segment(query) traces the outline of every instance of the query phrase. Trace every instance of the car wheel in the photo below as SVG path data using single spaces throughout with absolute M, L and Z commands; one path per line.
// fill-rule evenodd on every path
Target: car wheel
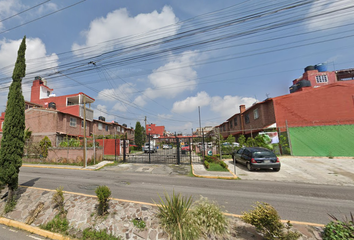
M 280 171 L 280 168 L 273 168 L 273 171 L 277 171 L 276 172 Z
M 250 162 L 247 162 L 247 166 L 246 164 L 248 170 L 250 171 L 254 170 L 253 169 L 251 165 Z

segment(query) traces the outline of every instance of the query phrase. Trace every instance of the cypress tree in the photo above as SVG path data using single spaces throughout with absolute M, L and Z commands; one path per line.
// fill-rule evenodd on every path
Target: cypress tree
M 24 147 L 25 114 L 25 104 L 22 92 L 22 79 L 25 75 L 26 66 L 25 61 L 26 39 L 26 35 L 22 41 L 19 50 L 12 77 L 13 80 L 10 86 L 8 96 L 5 117 L 3 127 L 3 136 L 1 140 L 0 157 L 0 181 L 8 186 L 8 203 L 13 200 L 13 192 L 18 188 L 18 180 L 19 170 L 22 164 L 22 160 Z
M 140 149 L 143 144 L 143 129 L 139 121 L 136 123 L 135 130 L 135 135 L 134 137 L 135 143 Z

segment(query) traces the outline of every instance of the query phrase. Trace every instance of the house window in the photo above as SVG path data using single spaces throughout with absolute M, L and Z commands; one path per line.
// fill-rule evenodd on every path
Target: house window
M 77 123 L 77 119 L 73 117 L 70 117 L 70 126 L 72 127 L 76 127 Z
M 259 117 L 258 108 L 253 111 L 254 117 L 254 119 L 258 119 Z
M 84 121 L 82 119 L 81 126 L 83 129 L 84 127 Z
M 225 133 L 226 130 L 225 125 L 223 125 L 223 130 Z
M 232 121 L 229 122 L 230 126 L 230 130 L 232 127 Z
M 108 125 L 106 125 L 105 128 L 106 131 L 108 131 Z
M 47 95 L 49 98 L 50 94 L 50 91 L 47 91 Z
M 122 127 L 122 133 L 124 133 L 124 129 Z
M 103 128 L 103 127 L 102 123 L 98 123 L 98 130 L 102 130 Z
M 117 132 L 120 132 L 120 126 L 117 126 L 116 130 L 117 128 Z
M 319 83 L 327 83 L 328 82 L 328 78 L 327 75 L 320 75 L 316 76 L 316 82 Z
M 237 118 L 235 116 L 234 121 L 234 126 L 237 126 Z
M 249 123 L 250 122 L 249 115 L 250 114 L 245 114 L 244 119 L 245 117 L 245 123 Z

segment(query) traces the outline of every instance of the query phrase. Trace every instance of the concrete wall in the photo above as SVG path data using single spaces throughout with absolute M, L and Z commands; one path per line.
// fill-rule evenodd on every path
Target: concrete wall
M 84 165 L 83 156 L 84 152 L 83 148 L 49 148 L 48 151 L 48 157 L 45 159 L 42 158 L 40 159 L 27 158 L 23 161 L 30 162 L 39 162 L 54 163 L 71 164 L 75 163 Z M 87 148 L 87 162 L 89 163 L 94 161 L 94 157 L 96 159 L 95 162 L 97 163 L 103 160 L 103 148 L 96 148 L 95 152 L 93 148 Z

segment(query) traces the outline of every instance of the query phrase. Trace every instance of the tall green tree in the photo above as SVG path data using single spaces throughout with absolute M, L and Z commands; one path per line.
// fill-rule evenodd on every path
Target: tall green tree
M 144 143 L 143 134 L 143 130 L 144 130 L 139 121 L 137 123 L 136 121 L 135 132 L 135 143 L 140 149 L 141 147 Z
M 22 79 L 25 75 L 26 66 L 25 62 L 26 40 L 26 35 L 22 41 L 19 50 L 12 77 L 13 80 L 10 86 L 8 96 L 5 117 L 3 127 L 3 137 L 1 141 L 0 156 L 0 181 L 7 185 L 9 193 L 8 198 L 8 203 L 13 200 L 13 193 L 18 187 L 18 180 L 19 170 L 22 165 L 22 159 L 24 150 L 25 110 L 25 104 L 22 92 Z

